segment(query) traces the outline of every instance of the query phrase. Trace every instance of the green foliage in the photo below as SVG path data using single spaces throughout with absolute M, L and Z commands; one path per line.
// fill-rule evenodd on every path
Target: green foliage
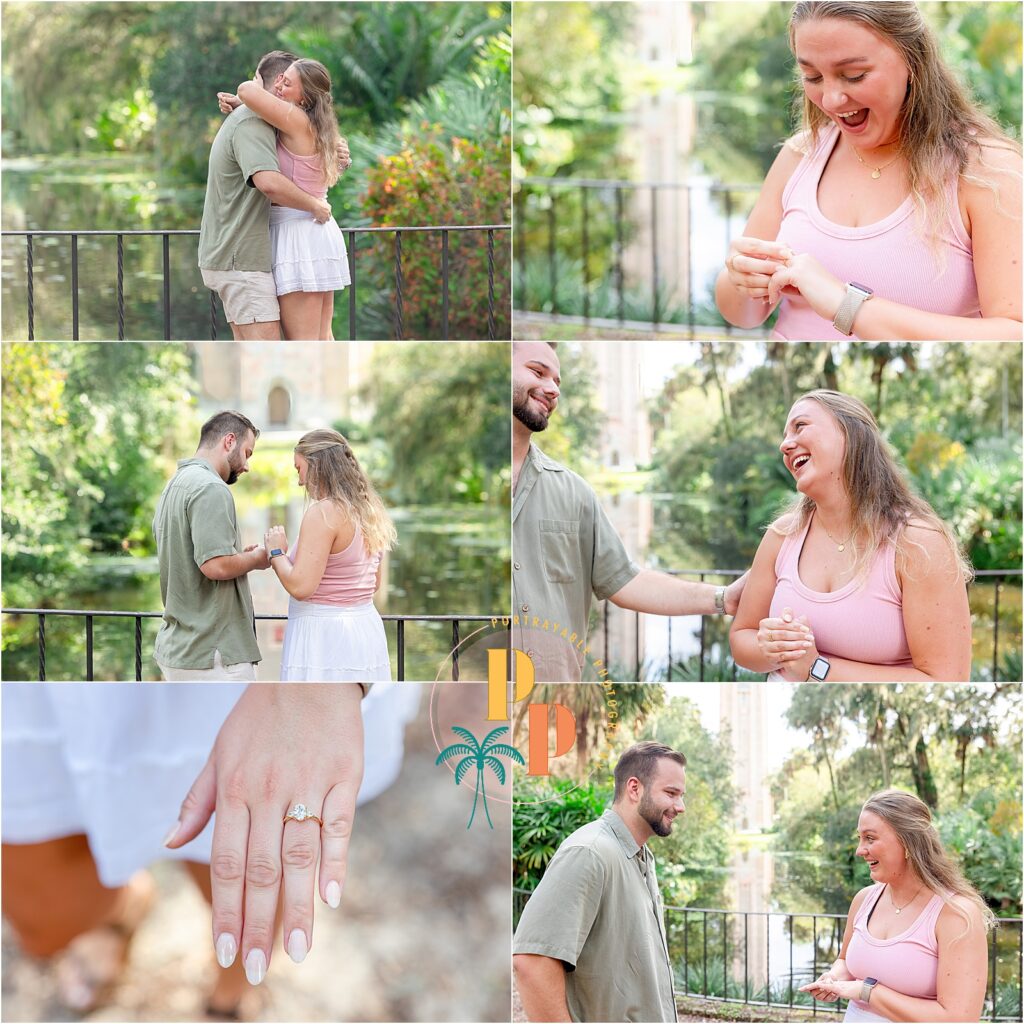
M 441 346 L 425 343 L 395 347 L 376 347 L 363 395 L 375 409 L 367 434 L 386 443 L 390 461 L 381 467 L 377 485 L 396 503 L 499 503 L 509 489 L 509 356 L 507 343 L 471 343 Z

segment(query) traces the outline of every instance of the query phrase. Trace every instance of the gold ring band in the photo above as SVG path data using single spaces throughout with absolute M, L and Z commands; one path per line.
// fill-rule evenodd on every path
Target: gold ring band
M 292 809 L 284 816 L 283 824 L 290 820 L 301 822 L 308 820 L 314 820 L 321 828 L 323 825 L 322 819 L 308 810 L 302 803 L 296 803 Z

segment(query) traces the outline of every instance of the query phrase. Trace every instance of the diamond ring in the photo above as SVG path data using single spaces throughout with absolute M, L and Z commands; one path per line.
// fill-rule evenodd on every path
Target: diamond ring
M 312 820 L 322 827 L 323 825 L 322 819 L 308 810 L 304 804 L 300 803 L 296 803 L 292 809 L 284 817 L 283 822 L 290 820 L 301 822 L 307 820 Z

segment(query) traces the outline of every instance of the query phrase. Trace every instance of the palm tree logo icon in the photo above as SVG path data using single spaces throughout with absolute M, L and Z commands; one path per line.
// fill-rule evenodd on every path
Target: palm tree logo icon
M 509 730 L 506 726 L 495 728 L 480 743 L 471 731 L 463 727 L 453 726 L 452 732 L 465 738 L 465 742 L 454 743 L 441 750 L 435 761 L 435 765 L 461 756 L 454 771 L 456 785 L 460 784 L 470 769 L 476 767 L 476 785 L 472 810 L 466 830 L 471 827 L 475 816 L 478 798 L 482 797 L 485 814 L 490 828 L 494 827 L 489 812 L 484 784 L 486 768 L 490 767 L 502 785 L 506 781 L 506 768 L 499 758 L 506 757 L 520 764 L 526 763 L 518 750 L 509 744 L 496 742 L 497 738 Z

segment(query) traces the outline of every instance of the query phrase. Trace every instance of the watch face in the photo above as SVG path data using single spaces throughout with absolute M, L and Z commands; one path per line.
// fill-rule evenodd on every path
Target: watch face
M 872 295 L 874 290 L 865 285 L 855 282 L 849 282 L 850 286 L 859 290 L 867 295 Z
M 810 675 L 816 679 L 822 681 L 826 678 L 831 666 L 825 659 L 818 657 L 813 663 L 810 670 Z
M 865 984 L 874 986 L 878 983 L 876 979 L 870 977 L 863 980 Z

